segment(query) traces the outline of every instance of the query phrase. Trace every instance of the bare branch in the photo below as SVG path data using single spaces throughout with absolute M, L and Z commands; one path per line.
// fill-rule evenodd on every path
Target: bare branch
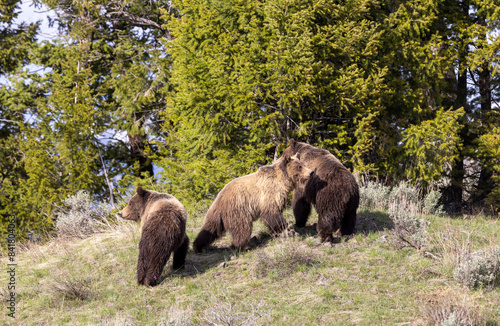
M 168 31 L 164 29 L 161 25 L 156 22 L 146 18 L 142 17 L 120 10 L 120 11 L 111 12 L 106 15 L 114 22 L 121 21 L 125 21 L 136 24 L 141 26 L 150 27 L 161 31 L 170 42 L 173 38 Z

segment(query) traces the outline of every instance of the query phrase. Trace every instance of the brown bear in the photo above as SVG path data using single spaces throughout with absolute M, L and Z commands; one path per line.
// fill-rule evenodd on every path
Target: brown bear
M 340 235 L 348 235 L 353 233 L 356 221 L 356 213 L 359 203 L 359 187 L 352 173 L 333 155 L 329 151 L 291 139 L 289 147 L 283 152 L 283 156 L 300 155 L 300 160 L 310 169 L 314 170 L 315 174 L 306 182 L 298 184 L 295 188 L 292 199 L 292 206 L 297 226 L 302 228 L 306 225 L 311 209 L 311 203 L 315 207 L 318 217 L 317 230 L 323 242 L 328 241 L 332 242 L 333 238 L 332 233 L 336 232 Z
M 279 233 L 285 229 L 286 221 L 282 215 L 286 200 L 294 185 L 302 179 L 307 180 L 314 171 L 307 168 L 294 157 L 284 156 L 271 165 L 260 167 L 257 172 L 234 179 L 224 186 L 207 212 L 204 224 L 193 244 L 194 252 L 199 253 L 216 239 L 222 236 L 226 229 L 232 237 L 232 248 L 241 249 L 247 245 L 251 237 L 253 222 L 260 218 L 273 234 Z
M 164 267 L 173 251 L 173 269 L 176 270 L 183 267 L 189 246 L 189 240 L 185 232 L 187 216 L 184 206 L 172 195 L 143 189 L 140 185 L 136 190 L 136 194 L 130 199 L 127 205 L 122 211 L 118 213 L 124 219 L 136 221 L 141 219 L 141 238 L 139 244 L 139 254 L 137 266 L 137 273 L 138 285 L 155 286 L 158 282 Z

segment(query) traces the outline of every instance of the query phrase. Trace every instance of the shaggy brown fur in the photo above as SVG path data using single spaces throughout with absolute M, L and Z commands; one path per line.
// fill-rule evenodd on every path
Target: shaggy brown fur
M 130 200 L 125 208 L 118 214 L 124 219 L 136 221 L 141 219 L 141 238 L 139 244 L 139 254 L 137 266 L 137 271 L 138 285 L 155 286 L 158 282 L 164 267 L 173 251 L 173 270 L 183 267 L 189 246 L 189 240 L 185 232 L 187 215 L 184 207 L 176 198 L 171 195 L 143 189 L 138 187 L 135 194 Z
M 336 157 L 326 150 L 318 148 L 308 144 L 295 141 L 291 138 L 290 145 L 284 152 L 283 156 L 300 155 L 300 160 L 309 168 L 315 171 L 315 175 L 305 183 L 300 183 L 295 187 L 292 200 L 292 205 L 297 226 L 302 228 L 306 225 L 311 209 L 311 204 L 313 204 L 318 214 L 317 230 L 321 237 L 322 241 L 333 241 L 332 233 L 336 231 L 340 235 L 347 235 L 353 233 L 356 221 L 356 213 L 359 203 L 359 187 L 353 175 L 348 170 Z
M 286 226 L 286 221 L 281 214 L 288 195 L 296 183 L 303 179 L 308 179 L 313 172 L 307 168 L 295 158 L 284 156 L 271 165 L 259 168 L 257 172 L 232 180 L 221 190 L 206 214 L 204 225 L 193 244 L 194 251 L 199 253 L 216 239 L 222 236 L 226 229 L 232 237 L 232 247 L 241 249 L 246 246 L 251 237 L 253 222 L 260 217 L 264 224 L 275 234 L 280 233 Z

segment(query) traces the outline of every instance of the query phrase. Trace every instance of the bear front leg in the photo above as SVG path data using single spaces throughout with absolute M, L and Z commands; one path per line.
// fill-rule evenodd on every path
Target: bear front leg
M 305 195 L 305 186 L 299 186 L 293 191 L 292 202 L 292 206 L 296 224 L 296 226 L 301 228 L 305 227 L 309 217 L 311 210 L 311 203 L 307 199 Z
M 354 232 L 356 221 L 356 211 L 355 209 L 351 209 L 345 213 L 343 218 L 341 222 L 340 233 L 343 236 L 352 234 Z

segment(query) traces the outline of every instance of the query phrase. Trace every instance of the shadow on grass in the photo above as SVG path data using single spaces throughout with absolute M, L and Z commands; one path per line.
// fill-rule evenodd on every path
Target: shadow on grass
M 268 242 L 272 240 L 273 236 L 261 230 L 256 236 L 253 236 L 248 244 L 243 250 L 235 249 L 228 247 L 219 247 L 211 245 L 204 249 L 202 253 L 198 254 L 194 253 L 191 249 L 187 254 L 185 267 L 177 271 L 172 271 L 171 273 L 186 277 L 193 277 L 199 274 L 205 273 L 209 269 L 219 266 L 225 262 L 230 261 L 233 256 L 238 256 L 241 252 L 253 250 L 257 248 L 265 246 Z M 168 276 L 168 275 L 159 280 L 161 281 Z
M 355 230 L 353 235 L 351 235 L 340 237 L 334 235 L 333 239 L 333 243 L 338 243 L 342 242 L 342 237 L 346 242 L 355 234 L 366 234 L 394 229 L 394 224 L 387 212 L 369 211 L 358 211 Z M 316 237 L 318 233 L 317 230 L 317 223 L 313 223 L 302 228 L 293 225 L 293 230 L 297 236 L 303 239 L 310 237 Z
M 373 211 L 358 211 L 355 232 L 355 234 L 360 233 L 365 234 L 390 230 L 394 229 L 394 224 L 387 212 Z
M 205 273 L 209 269 L 219 266 L 225 262 L 230 261 L 233 256 L 238 256 L 242 251 L 228 247 L 219 247 L 212 245 L 206 248 L 201 254 L 197 254 L 190 250 L 186 258 L 186 263 L 183 269 L 172 271 L 160 279 L 160 283 L 166 278 L 173 274 L 185 277 L 194 277 L 199 274 Z M 384 212 L 362 211 L 358 211 L 356 226 L 354 234 L 366 234 L 394 229 L 394 225 L 388 214 Z M 297 227 L 291 223 L 284 233 L 293 231 L 294 235 L 304 240 L 304 239 L 317 236 L 317 223 L 313 223 L 302 228 Z M 267 245 L 274 237 L 270 234 L 264 231 L 260 231 L 257 235 L 252 237 L 249 243 L 243 251 L 250 251 Z M 342 242 L 341 237 L 333 237 L 334 244 Z M 346 236 L 344 241 L 348 241 L 352 236 Z

